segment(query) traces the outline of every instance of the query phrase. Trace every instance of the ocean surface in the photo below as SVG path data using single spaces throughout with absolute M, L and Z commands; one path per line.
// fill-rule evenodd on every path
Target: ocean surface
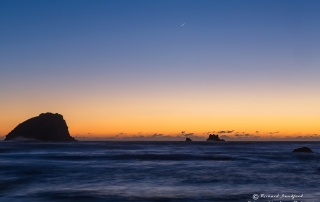
M 211 201 L 215 202 L 282 201 L 316 202 L 320 201 L 320 142 L 119 142 L 86 142 L 64 143 L 16 142 L 1 141 L 0 146 L 0 201 L 78 201 Z M 315 153 L 292 153 L 293 149 L 305 146 L 310 147 Z M 294 199 L 287 197 L 296 195 Z

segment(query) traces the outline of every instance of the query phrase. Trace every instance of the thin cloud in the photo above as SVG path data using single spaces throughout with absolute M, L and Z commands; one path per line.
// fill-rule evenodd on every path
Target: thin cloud
M 249 139 L 247 140 L 252 139 L 258 139 L 262 137 L 258 135 L 253 135 L 246 133 L 247 134 L 242 134 L 236 133 L 238 134 L 234 134 L 233 137 L 229 137 L 235 139 L 235 140 L 238 139 Z
M 156 133 L 151 136 L 152 137 L 163 137 L 163 134 L 158 134 Z
M 205 132 L 201 134 L 208 135 L 212 134 L 217 133 L 215 132 L 217 131 L 207 131 L 209 132 Z M 218 130 L 217 132 L 218 133 Z
M 269 132 L 269 134 L 276 134 L 281 132 L 279 131 L 275 131 L 277 132 Z
M 222 133 L 233 133 L 235 131 L 233 130 L 222 130 L 217 132 L 221 134 Z
M 183 135 L 186 137 L 194 137 L 194 133 L 188 133 Z

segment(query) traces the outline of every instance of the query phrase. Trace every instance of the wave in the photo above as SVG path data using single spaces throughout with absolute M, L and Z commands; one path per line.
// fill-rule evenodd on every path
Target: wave
M 139 202 L 160 201 L 179 202 L 200 201 L 221 202 L 240 201 L 244 201 L 252 198 L 252 194 L 235 194 L 215 196 L 196 196 L 192 197 L 188 196 L 184 196 L 180 194 L 178 195 L 168 197 L 162 196 L 157 196 L 143 195 L 146 193 L 135 193 L 134 195 L 130 195 L 124 194 L 122 195 L 105 192 L 102 193 L 97 191 L 75 190 L 59 190 L 55 191 L 45 191 L 34 194 L 37 198 L 41 198 L 46 201 L 55 201 L 59 200 L 68 201 L 93 201 L 91 200 L 98 201 L 124 201 Z
M 236 160 L 240 160 L 240 158 L 236 158 L 231 156 L 221 155 L 202 155 L 182 154 L 117 154 L 113 155 L 46 155 L 41 157 L 44 158 L 54 160 L 68 160 L 66 161 L 73 160 L 77 161 L 86 160 L 131 160 L 152 161 L 187 161 L 202 160 L 200 161 L 207 160 L 225 161 Z

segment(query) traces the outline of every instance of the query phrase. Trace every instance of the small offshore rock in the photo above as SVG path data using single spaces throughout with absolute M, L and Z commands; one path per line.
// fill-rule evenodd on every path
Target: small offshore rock
M 184 141 L 188 142 L 193 141 L 189 138 L 185 138 L 187 139 Z
M 313 151 L 308 147 L 303 147 L 295 149 L 294 148 L 293 152 L 302 152 L 309 153 L 313 153 Z
M 210 134 L 207 140 L 205 141 L 226 141 L 224 139 L 220 139 L 219 136 L 220 135 Z

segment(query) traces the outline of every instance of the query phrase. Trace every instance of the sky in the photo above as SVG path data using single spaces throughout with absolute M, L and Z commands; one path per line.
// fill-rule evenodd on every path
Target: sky
M 255 1 L 238 0 L 218 1 L 163 0 L 159 1 L 126 0 L 35 0 L 31 1 L 17 0 L 0 0 L 0 136 L 4 136 L 20 123 L 41 113 L 49 112 L 62 114 L 69 127 L 70 134 L 79 139 L 116 139 L 136 140 L 141 139 L 182 140 L 186 137 L 202 140 L 212 133 L 216 133 L 228 140 L 252 140 L 297 139 L 320 140 L 320 2 L 311 0 Z

